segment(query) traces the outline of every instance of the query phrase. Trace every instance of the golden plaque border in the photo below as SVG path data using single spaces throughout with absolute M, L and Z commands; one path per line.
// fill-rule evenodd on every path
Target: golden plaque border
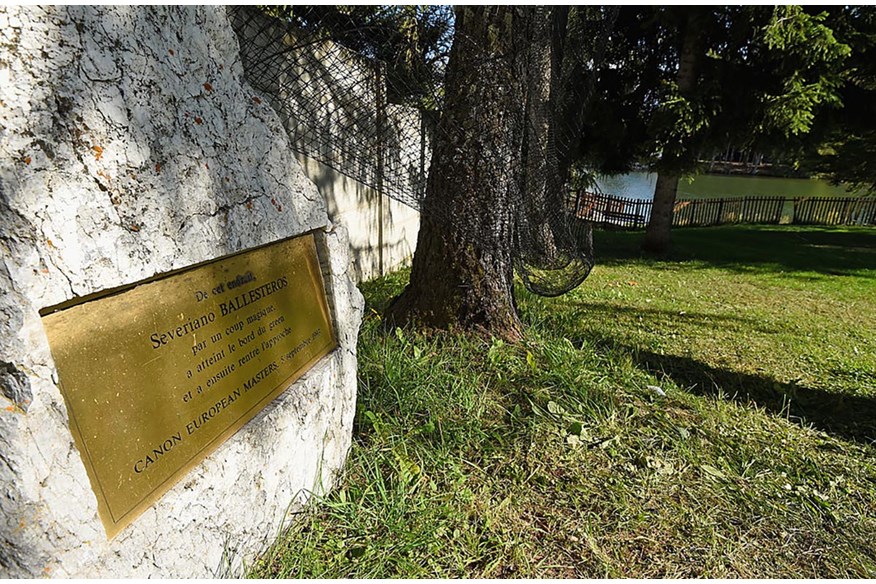
M 98 513 L 104 526 L 108 539 L 112 539 L 151 506 L 201 462 L 323 358 L 337 347 L 336 336 L 328 304 L 316 242 L 315 232 L 309 232 L 155 276 L 139 282 L 75 299 L 42 310 L 41 314 L 58 373 L 58 383 L 67 409 L 71 432 L 82 459 L 98 503 Z M 124 295 L 149 285 L 167 286 L 174 278 L 189 275 L 196 280 L 201 270 L 238 264 L 244 260 L 294 249 L 301 257 L 287 257 L 282 269 L 303 269 L 314 294 L 305 298 L 317 314 L 317 320 L 308 323 L 307 327 L 318 325 L 309 338 L 312 342 L 317 334 L 321 339 L 308 351 L 306 360 L 293 362 L 295 355 L 289 358 L 290 364 L 283 369 L 272 370 L 266 377 L 279 370 L 283 374 L 278 381 L 270 381 L 270 389 L 253 392 L 257 399 L 240 412 L 234 412 L 234 419 L 225 421 L 201 443 L 197 442 L 184 460 L 164 469 L 163 475 L 153 483 L 147 483 L 148 491 L 138 496 L 121 511 L 113 500 L 113 494 L 104 486 L 108 478 L 100 462 L 100 456 L 92 450 L 97 437 L 88 438 L 77 400 L 88 394 L 88 389 L 77 388 L 77 380 L 73 377 L 80 366 L 74 361 L 79 355 L 65 347 L 65 327 L 76 326 L 74 312 L 85 314 L 103 300 Z M 286 351 L 294 340 L 300 344 L 289 350 L 282 358 L 309 346 L 295 337 L 287 343 L 277 343 L 271 346 Z M 275 303 L 290 301 L 291 291 L 286 295 L 278 296 L 271 306 L 285 318 L 290 316 L 288 306 L 278 310 Z M 232 303 L 253 288 L 246 288 L 239 297 L 233 296 Z M 209 400 L 199 406 L 200 410 L 210 404 Z M 175 385 L 169 392 L 180 391 Z M 279 268 L 271 276 L 283 271 Z M 190 368 L 188 377 L 194 377 Z M 262 380 L 253 383 L 253 389 Z M 278 357 L 271 361 L 275 366 Z M 211 399 L 219 399 L 218 393 Z M 202 421 L 204 429 L 208 422 Z M 188 345 L 180 345 L 182 350 Z

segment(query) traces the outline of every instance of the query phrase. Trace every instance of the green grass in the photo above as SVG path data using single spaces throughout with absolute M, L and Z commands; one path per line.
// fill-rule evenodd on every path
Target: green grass
M 595 234 L 600 263 L 579 290 L 554 300 L 518 294 L 528 337 L 518 347 L 451 334 L 426 337 L 410 331 L 382 333 L 379 312 L 406 281 L 404 272 L 363 286 L 369 307 L 359 344 L 360 388 L 352 451 L 341 486 L 314 506 L 253 568 L 253 576 L 274 577 L 876 577 L 876 305 L 876 230 L 729 227 L 676 231 L 674 256 L 658 261 L 638 257 L 638 234 L 601 232 Z

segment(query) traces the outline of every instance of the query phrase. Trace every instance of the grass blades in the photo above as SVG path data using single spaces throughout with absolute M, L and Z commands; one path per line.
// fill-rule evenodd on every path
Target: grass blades
M 518 293 L 528 338 L 515 346 L 448 333 L 427 337 L 408 330 L 385 334 L 380 328 L 380 310 L 405 285 L 405 272 L 363 285 L 369 310 L 358 345 L 360 385 L 353 446 L 342 483 L 331 495 L 315 503 L 251 570 L 256 577 L 873 577 L 876 573 L 876 325 L 876 234 L 874 230 L 744 226 L 676 231 L 674 255 L 662 260 L 641 259 L 635 249 L 641 234 L 597 232 L 598 265 L 580 289 L 554 300 Z

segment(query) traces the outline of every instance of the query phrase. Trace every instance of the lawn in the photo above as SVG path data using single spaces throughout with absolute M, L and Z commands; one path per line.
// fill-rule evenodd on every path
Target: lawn
M 598 265 L 579 290 L 552 300 L 519 291 L 520 309 L 528 328 L 526 340 L 517 346 L 451 334 L 424 337 L 412 331 L 382 332 L 379 313 L 390 298 L 403 288 L 406 272 L 363 285 L 368 305 L 359 343 L 359 396 L 352 451 L 341 485 L 318 503 L 251 569 L 259 577 L 875 577 L 876 570 L 876 230 L 737 226 L 675 231 L 675 254 L 662 261 L 639 258 L 636 233 L 597 232 Z

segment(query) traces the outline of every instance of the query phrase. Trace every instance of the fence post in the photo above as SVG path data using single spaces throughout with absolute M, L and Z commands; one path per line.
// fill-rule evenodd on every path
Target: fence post
M 382 62 L 378 62 L 375 71 L 376 93 L 376 137 L 377 171 L 376 182 L 378 198 L 378 268 L 380 277 L 384 275 L 384 196 L 383 192 L 384 164 L 384 153 L 385 149 L 383 132 L 386 112 L 385 79 Z
M 850 224 L 851 222 L 849 219 L 849 204 L 851 201 L 851 199 L 845 199 L 841 216 L 841 224 L 846 225 Z

